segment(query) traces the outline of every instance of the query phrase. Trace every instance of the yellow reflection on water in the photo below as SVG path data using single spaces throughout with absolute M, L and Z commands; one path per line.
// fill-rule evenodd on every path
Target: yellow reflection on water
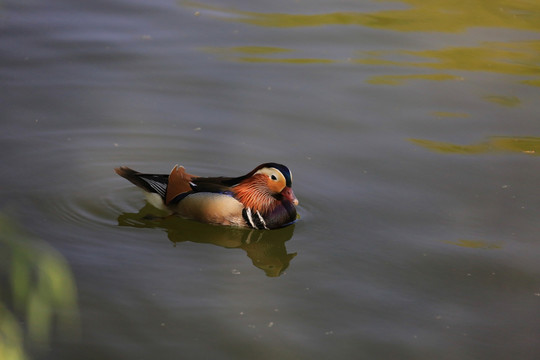
M 469 145 L 462 145 L 445 142 L 440 142 L 421 139 L 410 139 L 411 142 L 417 145 L 433 151 L 450 154 L 471 154 L 494 153 L 500 152 L 511 153 L 518 153 L 530 155 L 540 155 L 540 137 L 499 137 L 495 136 L 489 138 L 485 141 Z
M 413 51 L 405 50 L 370 52 L 360 53 L 365 56 L 354 61 L 363 64 L 374 65 L 415 67 L 442 70 L 484 71 L 526 76 L 531 75 L 538 76 L 540 72 L 540 41 L 522 41 L 513 43 L 499 42 L 486 42 L 474 47 L 451 47 L 434 50 Z M 418 61 L 388 60 L 387 57 L 397 57 L 400 56 L 410 56 L 418 59 Z
M 540 79 L 536 80 L 525 80 L 521 81 L 521 83 L 532 86 L 535 86 L 540 87 Z
M 489 101 L 503 106 L 510 107 L 514 107 L 521 104 L 521 102 L 517 97 L 513 96 L 509 97 L 507 96 L 503 96 L 489 95 L 491 96 L 486 96 L 485 99 Z
M 448 117 L 449 118 L 467 118 L 471 115 L 467 113 L 445 112 L 434 112 L 433 115 L 440 118 Z
M 310 58 L 275 58 L 253 57 L 238 57 L 237 60 L 240 61 L 254 63 L 260 62 L 269 63 L 278 63 L 301 64 L 317 64 L 315 63 L 324 64 L 328 64 L 336 62 L 330 59 Z
M 183 6 L 197 8 L 197 14 L 231 22 L 247 24 L 261 27 L 282 28 L 342 26 L 360 26 L 402 32 L 424 32 L 457 33 L 476 28 L 510 29 L 524 31 L 540 32 L 540 1 L 490 0 L 465 1 L 461 0 L 408 0 L 394 1 L 407 7 L 403 9 L 385 10 L 370 12 L 338 11 L 310 14 L 275 12 L 270 13 L 241 10 L 211 5 L 200 2 L 179 0 Z M 523 84 L 531 86 L 540 86 L 540 40 L 528 40 L 526 41 L 484 42 L 471 46 L 442 46 L 436 49 L 424 50 L 401 50 L 360 52 L 353 60 L 329 59 L 327 55 L 321 57 L 283 56 L 283 54 L 294 50 L 254 46 L 250 46 L 245 49 L 236 47 L 209 49 L 222 54 L 229 52 L 230 56 L 221 56 L 224 60 L 257 63 L 320 64 L 351 63 L 366 65 L 410 67 L 434 70 L 457 71 L 491 72 L 530 77 L 518 80 Z M 436 81 L 462 79 L 464 77 L 438 73 L 432 74 L 393 76 L 389 75 L 374 77 L 368 80 L 371 84 L 399 85 L 408 80 L 429 80 Z M 350 55 L 354 55 L 353 48 Z
M 216 55 L 225 60 L 234 61 L 256 63 L 260 62 L 273 63 L 307 64 L 318 63 L 326 64 L 335 62 L 335 60 L 318 58 L 285 57 L 280 57 L 280 54 L 295 52 L 293 51 L 295 50 L 277 47 L 255 46 L 243 46 L 239 47 L 209 47 L 201 48 L 202 50 Z
M 534 1 L 492 0 L 478 0 L 474 1 L 454 0 L 400 0 L 409 8 L 396 10 L 384 10 L 370 13 L 356 12 L 336 12 L 309 14 L 268 13 L 238 10 L 225 8 L 192 1 L 180 1 L 183 5 L 212 11 L 213 15 L 228 21 L 238 22 L 267 27 L 297 27 L 339 25 L 350 25 L 365 26 L 400 31 L 426 31 L 455 32 L 462 31 L 474 27 L 502 27 L 516 29 L 538 31 L 540 22 L 540 2 Z
M 407 81 L 412 80 L 424 80 L 437 81 L 458 80 L 462 80 L 462 78 L 457 76 L 446 74 L 409 74 L 405 75 L 391 75 L 373 76 L 367 81 L 372 84 L 385 85 L 400 85 Z
M 500 249 L 502 245 L 495 244 L 491 244 L 487 242 L 479 240 L 473 240 L 459 239 L 461 240 L 453 241 L 446 241 L 447 244 L 450 244 L 473 249 Z

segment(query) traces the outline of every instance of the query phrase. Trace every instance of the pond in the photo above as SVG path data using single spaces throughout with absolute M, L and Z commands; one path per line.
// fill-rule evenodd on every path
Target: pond
M 540 354 L 540 219 L 540 40 L 540 3 L 520 1 L 289 1 L 253 2 L 242 0 L 158 1 L 120 0 L 81 2 L 61 0 L 6 0 L 0 9 L 0 66 L 2 116 L 0 122 L 2 215 L 64 259 L 73 275 L 80 328 L 68 337 L 61 329 L 51 330 L 46 346 L 29 350 L 34 359 L 331 359 L 536 359 Z M 113 168 L 124 165 L 148 173 L 168 173 L 176 163 L 200 176 L 240 176 L 264 162 L 286 163 L 294 175 L 293 189 L 299 200 L 297 223 L 283 229 L 264 231 L 219 227 L 177 218 L 159 219 L 159 211 L 146 203 L 140 190 L 114 173 Z

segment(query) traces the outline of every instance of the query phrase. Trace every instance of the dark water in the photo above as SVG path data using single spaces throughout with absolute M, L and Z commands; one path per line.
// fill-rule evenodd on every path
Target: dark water
M 540 355 L 540 239 L 539 234 L 540 154 L 540 7 L 537 2 L 365 1 L 268 2 L 96 1 L 4 1 L 0 10 L 0 142 L 2 212 L 62 253 L 76 277 L 82 334 L 76 339 L 55 334 L 49 347 L 35 356 L 39 359 L 239 359 L 248 358 L 271 359 L 537 359 Z M 301 220 L 289 228 L 268 232 L 220 228 L 178 219 L 161 220 L 144 215 L 156 213 L 131 184 L 115 175 L 112 169 L 123 164 L 145 172 L 168 172 L 177 162 L 196 175 L 239 175 L 268 160 L 287 164 L 293 173 Z

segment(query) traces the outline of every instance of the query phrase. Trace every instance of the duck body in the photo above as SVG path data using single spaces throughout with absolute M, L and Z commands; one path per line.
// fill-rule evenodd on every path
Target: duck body
M 146 174 L 138 172 L 127 167 L 120 167 L 115 169 L 116 173 L 146 191 L 147 201 L 154 206 L 186 218 L 202 222 L 221 225 L 244 227 L 259 229 L 272 229 L 285 226 L 295 221 L 297 215 L 295 205 L 299 204 L 292 190 L 292 174 L 286 166 L 275 163 L 266 163 L 260 165 L 245 175 L 238 177 L 199 177 L 187 173 L 183 167 L 176 165 L 168 175 L 160 174 Z

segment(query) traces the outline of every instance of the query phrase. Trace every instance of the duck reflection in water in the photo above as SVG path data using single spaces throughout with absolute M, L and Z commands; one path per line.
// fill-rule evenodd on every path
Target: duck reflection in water
M 153 206 L 147 204 L 137 213 L 122 213 L 118 218 L 118 225 L 142 228 L 160 228 L 166 231 L 169 239 L 175 246 L 179 243 L 187 241 L 199 243 L 206 243 L 228 248 L 238 248 L 244 250 L 252 261 L 253 265 L 261 269 L 270 277 L 278 277 L 288 268 L 290 261 L 298 254 L 294 253 L 288 253 L 285 244 L 292 236 L 294 231 L 294 224 L 276 230 L 261 230 L 218 226 L 205 224 L 179 218 L 175 216 L 168 216 L 162 217 Z

